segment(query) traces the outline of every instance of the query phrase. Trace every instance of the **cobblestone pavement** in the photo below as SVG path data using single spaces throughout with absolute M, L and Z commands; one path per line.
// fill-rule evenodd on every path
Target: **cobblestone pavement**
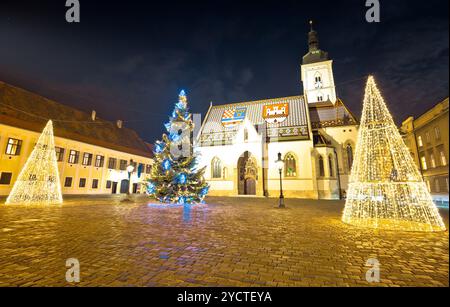
M 78 258 L 81 268 L 81 286 L 381 286 L 449 286 L 449 233 L 400 233 L 356 228 L 343 224 L 340 220 L 344 202 L 286 199 L 288 209 L 275 209 L 277 199 L 249 198 L 208 198 L 208 206 L 186 210 L 181 207 L 163 208 L 147 205 L 148 199 L 138 198 L 132 203 L 122 203 L 118 197 L 70 198 L 62 207 L 31 207 L 5 206 L 0 200 L 0 286 L 69 286 L 65 279 L 67 258 Z M 365 265 L 368 258 L 377 258 L 381 265 L 381 283 L 369 284 L 364 277 L 368 269 Z M 448 227 L 448 210 L 442 210 L 442 214 Z

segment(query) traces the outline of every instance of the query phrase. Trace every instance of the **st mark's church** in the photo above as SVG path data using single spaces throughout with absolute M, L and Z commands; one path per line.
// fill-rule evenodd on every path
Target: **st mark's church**
M 196 149 L 200 161 L 199 166 L 207 166 L 205 176 L 210 185 L 210 195 L 221 196 L 253 195 L 275 197 L 279 195 L 279 171 L 275 162 L 280 152 L 285 165 L 282 172 L 284 196 L 289 197 L 320 199 L 335 199 L 343 196 L 346 192 L 357 138 L 358 121 L 341 99 L 337 97 L 332 62 L 327 53 L 319 48 L 318 33 L 311 28 L 308 37 L 309 50 L 303 57 L 300 69 L 304 91 L 304 95 L 219 105 L 211 105 L 202 124 L 198 137 Z

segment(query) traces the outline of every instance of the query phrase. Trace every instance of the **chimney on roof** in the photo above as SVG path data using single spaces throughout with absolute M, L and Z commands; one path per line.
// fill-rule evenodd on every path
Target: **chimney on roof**
M 92 121 L 95 121 L 96 119 L 96 111 L 94 110 L 92 110 L 91 117 Z
M 119 129 L 121 129 L 123 125 L 123 121 L 122 120 L 118 120 L 117 119 L 116 124 Z

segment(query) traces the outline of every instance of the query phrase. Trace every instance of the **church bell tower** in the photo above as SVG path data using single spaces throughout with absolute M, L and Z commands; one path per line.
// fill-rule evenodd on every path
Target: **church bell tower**
M 319 42 L 318 33 L 313 28 L 313 22 L 310 20 L 310 31 L 308 34 L 308 41 L 309 49 L 307 54 L 303 56 L 301 68 L 301 79 L 303 84 L 304 94 L 308 103 L 328 102 L 335 103 L 337 100 L 332 66 L 332 61 L 328 57 L 328 53 L 319 48 Z

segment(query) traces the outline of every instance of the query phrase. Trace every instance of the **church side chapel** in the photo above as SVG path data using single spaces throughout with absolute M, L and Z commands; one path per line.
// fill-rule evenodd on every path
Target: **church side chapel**
M 199 167 L 206 167 L 205 177 L 210 185 L 210 195 L 219 196 L 249 195 L 278 197 L 279 193 L 279 172 L 275 162 L 280 152 L 285 165 L 282 172 L 284 197 L 320 199 L 338 199 L 345 195 L 347 189 L 357 137 L 358 121 L 336 94 L 332 63 L 327 53 L 319 48 L 318 33 L 313 29 L 311 21 L 311 29 L 308 35 L 309 50 L 302 60 L 300 71 L 305 95 L 220 105 L 211 105 L 198 135 L 196 151 L 200 160 Z

